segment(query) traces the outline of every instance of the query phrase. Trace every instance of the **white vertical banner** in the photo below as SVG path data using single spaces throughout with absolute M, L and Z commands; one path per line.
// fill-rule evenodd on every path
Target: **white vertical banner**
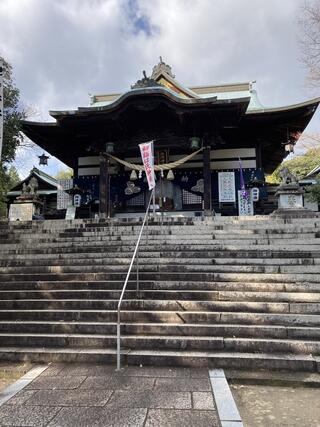
M 139 144 L 141 155 L 145 170 L 149 188 L 149 190 L 151 190 L 155 187 L 155 183 L 154 162 L 154 156 L 153 141 L 147 143 Z
M 1 161 L 2 155 L 3 139 L 3 135 L 4 115 L 4 109 L 3 104 L 4 106 L 3 91 L 3 64 L 0 58 L 0 163 Z
M 238 202 L 239 216 L 253 216 L 254 214 L 253 200 L 252 199 L 251 192 L 248 192 L 248 196 L 244 198 L 243 191 L 244 190 L 238 190 Z

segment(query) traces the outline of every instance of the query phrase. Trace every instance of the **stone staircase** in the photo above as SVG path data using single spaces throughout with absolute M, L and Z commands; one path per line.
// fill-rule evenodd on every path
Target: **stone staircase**
M 234 217 L 218 217 L 211 220 L 191 219 L 167 219 L 162 229 L 157 221 L 149 223 L 149 240 L 142 239 L 140 251 L 140 291 L 136 292 L 135 269 L 131 276 L 122 306 L 122 364 L 186 365 L 237 368 L 259 368 L 315 371 L 320 368 L 320 219 L 280 219 L 269 217 L 253 217 L 241 219 Z M 0 359 L 15 361 L 87 361 L 115 363 L 117 304 L 141 225 L 139 220 L 126 221 L 121 219 L 107 222 L 89 220 L 32 222 L 9 224 L 0 222 Z

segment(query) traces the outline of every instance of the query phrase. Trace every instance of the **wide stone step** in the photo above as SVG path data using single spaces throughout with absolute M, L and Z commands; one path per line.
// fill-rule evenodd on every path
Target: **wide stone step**
M 310 237 L 315 238 L 319 237 L 320 228 L 307 229 L 299 227 L 271 229 L 266 228 L 234 229 L 220 229 L 206 228 L 202 229 L 198 228 L 182 227 L 179 229 L 165 228 L 161 231 L 160 229 L 156 230 L 149 226 L 148 232 L 144 229 L 142 239 L 148 238 L 158 240 L 175 238 L 184 240 L 188 236 L 194 239 L 204 239 L 208 238 L 245 240 L 260 239 L 291 239 L 300 238 L 304 239 Z M 136 240 L 140 232 L 140 228 L 135 230 L 130 229 L 118 231 L 109 230 L 105 231 L 68 233 L 64 232 L 54 233 L 43 232 L 39 233 L 34 231 L 26 232 L 16 232 L 0 235 L 0 240 L 4 242 L 16 240 L 26 242 L 27 240 L 32 241 L 44 242 L 49 241 L 63 242 L 80 241 L 94 241 L 101 240 L 105 241 L 118 240 Z
M 241 352 L 287 353 L 310 354 L 318 354 L 320 347 L 320 341 L 314 341 L 256 338 L 233 338 L 213 337 L 204 336 L 198 337 L 193 337 L 166 335 L 162 336 L 154 335 L 147 335 L 145 336 L 135 335 L 121 337 L 121 346 L 125 349 L 162 349 L 160 348 L 183 350 L 202 350 L 206 351 L 215 350 L 221 350 Z M 8 345 L 13 346 L 19 345 L 26 347 L 47 347 L 100 348 L 116 347 L 116 335 L 109 335 L 67 334 L 54 334 L 0 333 L 0 346 Z
M 260 293 L 267 292 L 310 293 L 314 294 L 320 292 L 320 287 L 318 283 L 299 282 L 293 283 L 269 282 L 239 282 L 231 281 L 227 282 L 221 281 L 203 281 L 199 282 L 193 281 L 173 281 L 139 280 L 139 284 L 140 290 L 161 291 L 175 291 L 179 292 L 186 291 L 198 291 L 255 292 Z M 0 282 L 0 290 L 4 292 L 7 291 L 17 292 L 32 291 L 36 290 L 41 291 L 89 291 L 122 290 L 125 281 L 110 280 L 110 281 L 99 280 L 87 281 L 83 280 L 57 281 L 53 280 L 51 281 L 30 281 Z M 135 278 L 127 283 L 127 290 L 136 290 L 136 281 Z
M 163 246 L 173 247 L 177 245 L 195 245 L 199 247 L 206 248 L 206 246 L 213 248 L 220 245 L 226 248 L 251 246 L 264 248 L 264 246 L 275 247 L 279 247 L 303 245 L 304 246 L 308 245 L 316 247 L 320 245 L 320 239 L 311 237 L 301 238 L 299 234 L 292 238 L 278 238 L 269 236 L 265 238 L 259 237 L 249 239 L 247 238 L 239 238 L 235 237 L 228 239 L 215 238 L 211 236 L 198 237 L 188 236 L 183 237 L 170 235 L 172 236 L 149 236 L 148 245 L 153 246 L 161 244 Z M 121 245 L 128 246 L 134 246 L 138 240 L 133 236 L 120 237 L 107 239 L 95 238 L 91 239 L 87 238 L 79 238 L 74 240 L 52 239 L 34 239 L 34 241 L 29 239 L 19 241 L 19 243 L 12 243 L 9 241 L 1 241 L 1 252 L 11 249 L 18 249 L 20 245 L 25 247 L 34 246 L 43 249 L 47 248 L 60 247 L 58 248 L 85 246 L 89 247 L 93 245 L 108 248 Z M 146 245 L 146 240 L 144 237 L 141 244 Z
M 296 354 L 244 353 L 220 351 L 193 351 L 153 350 L 149 349 L 147 350 L 123 350 L 121 357 L 122 366 L 133 365 L 174 366 L 185 366 L 215 368 L 244 369 L 257 369 L 280 370 L 280 369 L 298 371 L 316 372 L 319 365 L 319 359 L 310 355 Z M 59 348 L 45 348 L 11 347 L 0 347 L 0 359 L 13 362 L 29 361 L 34 363 L 63 362 L 111 363 L 115 365 L 116 359 L 116 351 L 113 349 L 99 349 Z
M 232 235 L 249 236 L 257 234 L 277 235 L 280 234 L 313 234 L 319 231 L 318 227 L 307 225 L 298 226 L 285 224 L 273 226 L 271 222 L 269 229 L 267 225 L 252 225 L 245 227 L 234 225 L 223 225 L 213 226 L 187 225 L 188 234 L 201 235 L 215 234 L 216 235 Z M 116 236 L 124 236 L 131 235 L 138 236 L 141 229 L 141 225 L 137 226 L 123 226 L 119 227 L 113 226 L 104 227 L 76 228 L 68 228 L 60 230 L 10 230 L 0 233 L 1 238 L 13 238 L 16 236 L 31 237 L 58 237 L 63 238 L 103 236 L 105 237 Z M 162 226 L 149 224 L 148 231 L 148 235 L 178 235 L 185 234 L 186 226 L 176 225 Z M 147 227 L 145 227 L 145 233 L 147 233 Z
M 292 274 L 296 273 L 305 274 L 320 274 L 320 265 L 280 265 L 226 265 L 207 263 L 201 264 L 200 262 L 187 264 L 183 263 L 176 263 L 175 259 L 161 263 L 146 263 L 141 259 L 139 262 L 139 271 L 144 272 L 167 272 L 171 271 L 175 273 L 182 271 L 185 272 L 199 272 L 204 273 L 208 272 L 219 273 L 232 273 L 236 272 L 243 273 L 288 273 Z M 95 272 L 99 273 L 106 272 L 117 272 L 128 271 L 129 263 L 114 263 L 106 260 L 104 264 L 98 265 L 74 265 L 66 266 L 62 265 L 44 266 L 28 266 L 0 267 L 0 274 L 13 273 L 60 273 Z
M 200 336 L 242 337 L 247 338 L 251 337 L 260 338 L 277 338 L 281 339 L 294 338 L 304 338 L 310 340 L 319 340 L 320 336 L 320 327 L 297 327 L 274 325 L 260 325 L 214 324 L 207 325 L 203 324 L 195 324 L 131 323 L 121 323 L 121 332 L 122 336 L 129 335 L 165 335 Z M 102 334 L 116 335 L 116 323 L 110 322 L 85 322 L 75 321 L 71 322 L 37 321 L 0 321 L 0 333 L 38 333 L 61 334 Z
M 154 247 L 140 246 L 139 251 L 143 256 L 153 258 L 153 253 L 160 250 L 167 256 L 172 253 L 184 253 L 187 258 L 195 254 L 194 257 L 203 257 L 203 253 L 212 258 L 262 258 L 320 258 L 320 247 L 315 245 L 305 246 L 287 246 L 279 247 L 266 245 L 257 247 L 257 251 L 253 251 L 252 247 L 231 245 L 227 247 L 222 245 L 202 245 L 198 247 L 190 245 L 170 245 L 161 247 L 158 245 Z M 118 255 L 132 257 L 134 250 L 134 246 L 115 246 L 111 248 L 92 247 L 88 248 L 84 247 L 55 248 L 51 247 L 37 249 L 35 246 L 27 248 L 18 247 L 4 252 L 0 245 L 0 260 L 13 259 L 19 254 L 23 260 L 25 255 L 30 255 L 30 258 L 40 256 L 66 254 L 66 258 L 73 258 L 78 259 L 77 254 L 87 254 L 99 252 L 109 258 L 108 254 L 112 253 L 111 257 L 115 258 Z M 178 254 L 172 256 L 178 258 Z
M 272 229 L 279 228 L 286 228 L 303 227 L 316 228 L 320 226 L 319 218 L 275 218 L 267 215 L 265 216 L 257 216 L 249 218 L 231 217 L 197 218 L 198 217 L 188 218 L 164 218 L 163 225 L 160 218 L 149 218 L 148 224 L 150 229 L 159 229 L 170 228 L 175 229 L 186 228 L 215 229 L 219 230 L 224 229 L 239 229 L 268 228 Z M 12 222 L 0 225 L 0 230 L 2 233 L 11 232 L 27 232 L 31 230 L 35 232 L 53 233 L 58 232 L 98 231 L 111 230 L 126 230 L 139 229 L 142 224 L 142 220 L 143 212 L 140 217 L 127 219 L 114 218 L 105 222 L 88 220 L 84 221 L 79 219 L 70 221 L 58 220 L 55 221 L 47 220 L 41 224 L 39 221 L 14 223 Z
M 215 241 L 228 244 L 231 241 L 236 241 L 240 243 L 251 242 L 255 242 L 262 243 L 283 240 L 289 244 L 293 244 L 292 239 L 306 240 L 311 239 L 318 241 L 319 233 L 313 233 L 295 234 L 291 233 L 275 234 L 224 234 L 204 233 L 190 235 L 182 234 L 173 234 L 163 235 L 165 234 L 142 236 L 142 241 L 147 243 L 156 244 L 160 242 L 170 242 L 175 241 L 184 244 L 191 242 L 197 244 L 211 243 Z M 117 243 L 131 245 L 137 241 L 138 235 L 129 235 L 111 236 L 100 236 L 74 237 L 66 237 L 44 236 L 38 237 L 34 235 L 30 236 L 25 235 L 3 238 L 0 237 L 0 243 L 6 247 L 17 245 L 27 246 L 30 244 L 45 247 L 52 242 L 56 246 L 65 246 L 85 244 L 87 246 L 98 243 L 101 246 L 113 245 Z
M 213 240 L 219 241 L 232 241 L 247 242 L 251 244 L 265 244 L 269 242 L 276 242 L 280 239 L 291 244 L 292 239 L 300 241 L 310 240 L 317 241 L 318 233 L 306 233 L 258 234 L 239 234 L 231 233 L 227 234 L 205 233 L 200 233 L 196 232 L 192 233 L 188 233 L 156 234 L 152 233 L 148 235 L 148 240 L 151 244 L 158 242 L 168 242 L 172 241 L 181 242 L 187 241 L 189 243 L 209 243 Z M 102 235 L 98 233 L 96 235 L 88 236 L 82 236 L 82 235 L 66 237 L 67 236 L 59 237 L 28 235 L 21 235 L 19 239 L 15 237 L 0 240 L 1 244 L 14 244 L 18 243 L 25 244 L 35 243 L 41 246 L 51 242 L 63 245 L 67 243 L 72 243 L 77 244 L 82 243 L 99 242 L 107 244 L 112 244 L 122 242 L 136 242 L 139 234 L 120 234 Z M 142 238 L 146 241 L 147 237 L 145 233 Z
M 249 235 L 254 234 L 290 234 L 295 233 L 306 234 L 318 232 L 320 224 L 309 223 L 302 219 L 299 224 L 295 223 L 291 224 L 279 223 L 271 221 L 264 223 L 259 222 L 247 224 L 227 223 L 213 224 L 201 224 L 201 222 L 195 225 L 190 224 L 176 225 L 172 224 L 168 225 L 156 225 L 150 222 L 149 223 L 148 231 L 150 235 L 169 234 L 183 234 L 187 228 L 189 234 L 206 234 L 210 233 L 219 234 Z M 0 237 L 31 236 L 41 237 L 46 236 L 57 237 L 63 237 L 92 236 L 97 235 L 101 236 L 122 235 L 138 235 L 141 228 L 141 223 L 137 225 L 125 225 L 117 226 L 117 225 L 82 227 L 76 228 L 64 227 L 47 229 L 36 227 L 22 228 L 12 227 L 4 229 L 0 229 Z
M 165 265 L 169 264 L 178 265 L 202 265 L 229 266 L 233 267 L 238 266 L 254 267 L 259 266 L 273 266 L 277 267 L 282 266 L 318 266 L 320 272 L 320 258 L 236 258 L 213 258 L 209 256 L 205 257 L 199 257 L 187 258 L 191 255 L 185 253 L 181 258 L 177 257 L 162 255 L 150 257 L 148 253 L 139 253 L 139 260 L 142 265 Z M 0 267 L 12 268 L 15 267 L 38 267 L 43 266 L 47 268 L 52 266 L 67 267 L 74 267 L 79 266 L 88 267 L 92 266 L 99 267 L 107 265 L 110 266 L 124 265 L 128 266 L 132 258 L 132 254 L 125 255 L 112 253 L 112 257 L 107 254 L 102 254 L 98 257 L 85 256 L 81 257 L 74 257 L 40 258 L 12 260 L 12 257 L 0 260 Z
M 251 312 L 300 313 L 312 313 L 316 314 L 320 313 L 320 304 L 314 303 L 298 303 L 258 302 L 209 301 L 163 300 L 131 300 L 123 299 L 122 304 L 123 310 L 139 310 L 172 311 L 176 310 L 191 311 L 233 311 L 240 312 L 244 311 Z M 40 309 L 75 310 L 115 310 L 118 304 L 118 300 L 92 300 L 70 299 L 66 300 L 36 299 L 26 299 L 22 300 L 0 300 L 0 310 Z
M 208 324 L 218 323 L 225 324 L 254 325 L 266 325 L 320 327 L 320 316 L 315 314 L 281 313 L 228 312 L 194 311 L 171 311 L 141 310 L 137 311 L 131 310 L 121 310 L 121 322 L 129 322 L 134 323 L 141 322 L 187 324 L 185 323 Z M 0 320 L 41 321 L 72 321 L 117 322 L 117 310 L 60 310 L 56 309 L 38 310 L 34 309 L 20 310 L 16 309 L 12 310 L 7 309 L 5 310 L 0 310 Z
M 221 245 L 184 245 L 168 246 L 161 249 L 161 245 L 153 246 L 141 244 L 138 252 L 147 254 L 151 257 L 155 252 L 159 253 L 163 253 L 169 256 L 178 256 L 184 253 L 190 254 L 191 253 L 201 257 L 206 254 L 214 258 L 225 257 L 242 258 L 251 257 L 258 258 L 262 257 L 269 258 L 275 257 L 286 258 L 298 258 L 305 257 L 320 258 L 320 251 L 318 246 L 312 247 L 301 247 L 286 246 L 285 250 L 276 246 L 252 247 L 244 246 L 240 252 L 238 246 L 233 246 L 228 248 Z M 1 254 L 1 260 L 18 256 L 23 257 L 28 256 L 33 259 L 36 255 L 46 256 L 59 255 L 73 256 L 76 258 L 81 254 L 104 254 L 107 256 L 115 256 L 119 253 L 133 255 L 134 246 L 117 245 L 109 247 L 93 245 L 89 246 L 70 246 L 66 247 L 52 246 L 44 247 L 16 245 L 12 248 L 0 246 Z
M 312 265 L 296 266 L 256 265 L 225 265 L 207 264 L 194 263 L 196 264 L 177 264 L 174 259 L 170 262 L 164 263 L 145 264 L 143 260 L 139 260 L 139 272 L 166 272 L 171 271 L 176 273 L 181 271 L 184 272 L 199 272 L 203 273 L 210 272 L 218 273 L 223 272 L 231 273 L 235 272 L 244 273 L 296 273 L 306 274 L 304 273 L 320 274 L 320 265 Z M 66 266 L 62 265 L 50 266 L 26 266 L 4 267 L 0 267 L 0 275 L 10 273 L 20 274 L 25 273 L 29 274 L 32 273 L 78 273 L 95 272 L 99 273 L 106 272 L 127 272 L 129 267 L 130 262 L 119 264 L 110 263 L 107 259 L 104 264 L 98 265 L 76 265 Z
M 320 303 L 320 285 L 317 293 L 291 292 L 258 292 L 201 290 L 201 283 L 198 290 L 190 290 L 184 291 L 180 289 L 172 290 L 156 290 L 141 288 L 139 291 L 131 289 L 127 290 L 125 294 L 125 299 L 156 300 L 180 300 L 203 301 L 229 301 L 238 302 L 242 301 L 265 302 L 301 302 Z M 97 299 L 106 300 L 114 299 L 118 301 L 121 293 L 121 288 L 117 289 L 89 290 L 70 289 L 58 290 L 59 289 L 45 290 L 23 290 L 0 291 L 0 300 L 28 300 L 32 299 L 59 300 L 75 299 L 88 301 Z
M 301 282 L 320 283 L 320 274 L 312 274 L 302 273 L 290 274 L 276 273 L 278 274 L 262 273 L 245 273 L 205 272 L 170 272 L 167 266 L 166 271 L 160 272 L 148 272 L 140 271 L 139 276 L 141 280 L 172 281 L 221 281 L 225 282 L 229 281 L 238 282 L 273 282 L 284 283 Z M 122 272 L 90 273 L 81 272 L 77 273 L 37 273 L 33 274 L 23 273 L 0 273 L 0 282 L 43 281 L 94 281 L 98 280 L 108 281 L 113 280 L 124 281 L 126 276 L 126 270 Z M 136 276 L 135 270 L 133 268 L 131 279 L 135 280 Z
M 246 217 L 232 216 L 224 217 L 226 216 L 200 217 L 164 217 L 163 221 L 167 224 L 186 225 L 200 224 L 201 225 L 215 225 L 228 224 L 235 225 L 270 224 L 293 224 L 310 223 L 314 224 L 319 222 L 319 217 L 305 218 L 285 217 L 273 217 L 266 215 L 255 215 Z M 141 224 L 144 212 L 136 213 L 136 217 L 117 217 L 109 219 L 98 219 L 94 218 L 90 219 L 60 220 L 32 221 L 23 221 L 15 222 L 1 221 L 1 227 L 8 227 L 20 229 L 29 228 L 53 229 L 58 228 L 83 228 L 116 226 L 129 226 Z M 161 216 L 154 217 L 150 216 L 150 224 L 159 225 L 161 222 Z

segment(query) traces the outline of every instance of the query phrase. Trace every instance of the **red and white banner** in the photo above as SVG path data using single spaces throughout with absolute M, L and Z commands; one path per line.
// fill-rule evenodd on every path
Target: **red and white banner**
M 155 183 L 154 162 L 154 158 L 153 141 L 147 143 L 139 144 L 141 155 L 145 170 L 149 188 L 149 190 L 151 190 L 155 187 Z

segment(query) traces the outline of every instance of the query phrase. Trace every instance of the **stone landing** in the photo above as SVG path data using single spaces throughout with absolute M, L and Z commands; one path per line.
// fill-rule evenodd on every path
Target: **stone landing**
M 212 392 L 208 369 L 128 367 L 116 373 L 113 366 L 85 364 L 52 364 L 46 370 L 0 408 L 0 426 L 14 426 L 61 427 L 107 426 L 120 427 L 126 426 L 139 427 L 183 427 L 188 426 L 219 427 L 220 424 Z

